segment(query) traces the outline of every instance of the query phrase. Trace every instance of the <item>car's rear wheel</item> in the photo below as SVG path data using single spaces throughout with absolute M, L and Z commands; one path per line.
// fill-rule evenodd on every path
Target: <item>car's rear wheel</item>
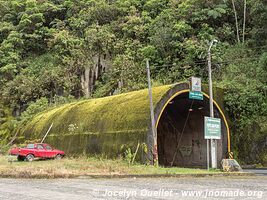
M 26 161 L 30 162 L 34 161 L 34 156 L 32 154 L 28 154 L 26 157 Z
M 64 157 L 60 154 L 57 154 L 55 157 L 56 160 L 59 160 L 63 158 Z
M 24 161 L 25 159 L 25 157 L 20 155 L 18 155 L 17 158 L 18 161 Z

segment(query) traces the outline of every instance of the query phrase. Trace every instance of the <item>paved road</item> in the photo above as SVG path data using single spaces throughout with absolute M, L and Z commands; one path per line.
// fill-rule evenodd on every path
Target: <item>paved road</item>
M 266 168 L 264 169 L 244 169 L 244 171 L 248 172 L 252 172 L 256 174 L 257 175 L 263 176 L 267 176 L 267 169 Z
M 267 177 L 261 177 L 244 177 L 232 178 L 228 177 L 216 178 L 160 178 L 146 179 L 142 178 L 108 179 L 56 179 L 50 180 L 0 179 L 0 199 L 3 200 L 53 200 L 72 200 L 125 199 L 183 199 L 188 200 L 207 199 L 211 199 L 215 200 L 220 199 L 230 199 L 234 200 L 253 199 L 267 199 Z

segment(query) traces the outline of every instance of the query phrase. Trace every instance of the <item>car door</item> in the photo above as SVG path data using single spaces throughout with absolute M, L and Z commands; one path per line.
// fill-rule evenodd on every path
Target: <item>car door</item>
M 54 152 L 52 147 L 50 145 L 46 145 L 45 148 L 46 152 L 46 156 L 49 158 L 55 157 L 55 152 Z
M 35 157 L 45 158 L 46 156 L 45 150 L 43 145 L 41 144 L 37 144 L 36 148 Z

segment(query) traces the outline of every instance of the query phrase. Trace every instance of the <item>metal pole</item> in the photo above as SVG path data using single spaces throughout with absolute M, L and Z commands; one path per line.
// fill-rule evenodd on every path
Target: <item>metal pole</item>
M 212 75 L 211 68 L 211 48 L 214 42 L 216 42 L 216 40 L 212 40 L 209 47 L 208 52 L 208 66 L 209 84 L 209 92 L 210 100 L 209 98 L 210 110 L 210 117 L 214 118 L 213 101 L 213 97 L 212 82 L 212 78 L 211 73 Z M 217 160 L 216 145 L 216 141 L 215 139 L 211 139 L 211 162 L 212 168 L 217 168 Z
M 42 143 L 43 143 L 46 137 L 50 131 L 53 125 L 53 123 L 52 123 L 46 133 L 41 142 Z
M 153 159 L 153 163 L 154 165 L 158 165 L 158 160 L 157 143 L 156 135 L 155 122 L 154 111 L 153 104 L 152 91 L 151 87 L 150 72 L 149 61 L 147 58 L 146 63 L 147 70 L 148 88 L 149 94 L 150 108 L 151 126 L 153 140 L 152 141 L 152 145 Z
M 209 139 L 207 139 L 207 170 L 209 170 L 210 163 L 209 156 L 210 156 L 209 151 Z

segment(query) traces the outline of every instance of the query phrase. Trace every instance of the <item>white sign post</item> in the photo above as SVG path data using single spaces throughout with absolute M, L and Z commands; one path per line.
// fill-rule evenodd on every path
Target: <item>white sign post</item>
M 201 91 L 201 78 L 193 77 L 191 77 L 190 80 L 190 84 L 189 99 L 198 100 L 203 100 L 203 95 Z
M 201 78 L 195 77 L 191 77 L 190 80 L 190 84 L 189 99 L 199 100 L 203 100 L 203 97 L 201 83 Z M 207 138 L 205 136 L 205 139 L 207 139 L 207 168 L 209 171 L 209 161 L 210 163 L 209 159 L 210 155 L 209 157 L 210 152 L 209 147 L 209 139 Z
M 201 92 L 201 78 L 195 77 L 191 77 L 191 89 L 190 87 L 191 91 L 197 92 Z

